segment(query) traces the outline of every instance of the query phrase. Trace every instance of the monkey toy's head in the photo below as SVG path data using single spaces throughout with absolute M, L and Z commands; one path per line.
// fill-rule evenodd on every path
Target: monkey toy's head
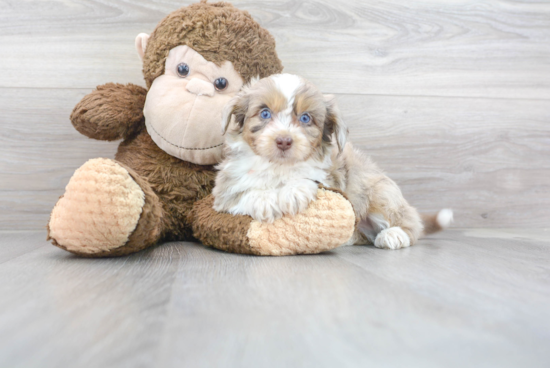
M 136 48 L 143 61 L 143 71 L 148 90 L 144 111 L 147 131 L 158 146 L 171 155 L 199 165 L 211 165 L 219 162 L 222 154 L 223 138 L 220 128 L 223 107 L 243 86 L 254 78 L 262 78 L 282 71 L 282 64 L 276 55 L 274 38 L 253 19 L 249 13 L 222 2 L 209 4 L 204 1 L 182 8 L 172 13 L 162 20 L 151 35 L 141 34 L 136 37 Z

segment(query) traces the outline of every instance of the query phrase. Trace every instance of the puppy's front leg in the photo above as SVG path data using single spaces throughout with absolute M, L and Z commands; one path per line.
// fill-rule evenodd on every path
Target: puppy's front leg
M 234 214 L 249 214 L 254 219 L 260 222 L 268 222 L 270 223 L 279 218 L 283 215 L 278 203 L 278 191 L 274 190 L 250 190 L 241 197 L 237 206 L 233 208 L 230 212 Z
M 306 210 L 309 205 L 309 203 L 316 199 L 318 185 L 313 181 L 307 180 L 305 181 L 288 183 L 280 189 L 278 195 L 279 201 L 278 201 L 280 210 L 282 211 L 283 215 L 295 215 Z

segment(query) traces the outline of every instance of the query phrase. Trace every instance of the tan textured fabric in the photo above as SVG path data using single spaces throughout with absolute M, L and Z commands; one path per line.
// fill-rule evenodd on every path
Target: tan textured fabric
M 253 220 L 247 235 L 254 253 L 265 255 L 274 255 L 279 256 L 297 254 L 310 254 L 323 252 L 337 247 L 345 243 L 353 234 L 356 222 L 354 212 L 350 202 L 340 194 L 326 189 L 318 189 L 318 199 L 311 203 L 306 211 L 292 217 L 288 216 L 277 220 L 273 223 L 260 223 Z
M 144 193 L 130 175 L 127 170 L 113 160 L 105 159 L 91 159 L 77 170 L 67 185 L 64 196 L 58 201 L 51 214 L 49 225 L 49 237 L 62 244 L 64 249 L 78 253 L 87 253 L 91 254 L 110 250 L 121 246 L 125 244 L 138 223 L 145 201 Z

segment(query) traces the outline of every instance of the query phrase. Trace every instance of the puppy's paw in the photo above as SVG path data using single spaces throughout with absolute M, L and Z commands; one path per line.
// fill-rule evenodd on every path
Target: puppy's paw
M 278 194 L 278 205 L 283 215 L 295 215 L 305 211 L 313 200 L 315 200 L 317 192 L 317 186 L 312 182 L 312 186 L 301 185 L 282 188 Z
M 280 209 L 277 202 L 277 195 L 271 191 L 258 191 L 252 195 L 246 203 L 245 210 L 241 213 L 248 214 L 255 220 L 261 222 L 266 222 L 271 223 L 282 216 L 283 214 Z
M 377 236 L 375 240 L 374 245 L 379 248 L 390 249 L 398 249 L 408 247 L 410 246 L 410 239 L 408 235 L 399 227 L 392 227 L 381 231 Z

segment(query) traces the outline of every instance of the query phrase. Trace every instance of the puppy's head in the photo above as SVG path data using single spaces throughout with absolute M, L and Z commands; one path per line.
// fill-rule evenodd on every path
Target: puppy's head
M 233 117 L 236 125 L 236 129 L 231 130 L 232 139 L 242 140 L 248 144 L 255 154 L 266 158 L 273 162 L 288 163 L 303 161 L 313 158 L 321 159 L 326 155 L 334 137 L 340 151 L 344 148 L 347 136 L 347 129 L 342 121 L 333 96 L 323 96 L 321 92 L 310 83 L 297 76 L 288 74 L 280 74 L 265 78 L 245 88 L 226 105 L 222 120 L 224 134 L 228 129 Z

